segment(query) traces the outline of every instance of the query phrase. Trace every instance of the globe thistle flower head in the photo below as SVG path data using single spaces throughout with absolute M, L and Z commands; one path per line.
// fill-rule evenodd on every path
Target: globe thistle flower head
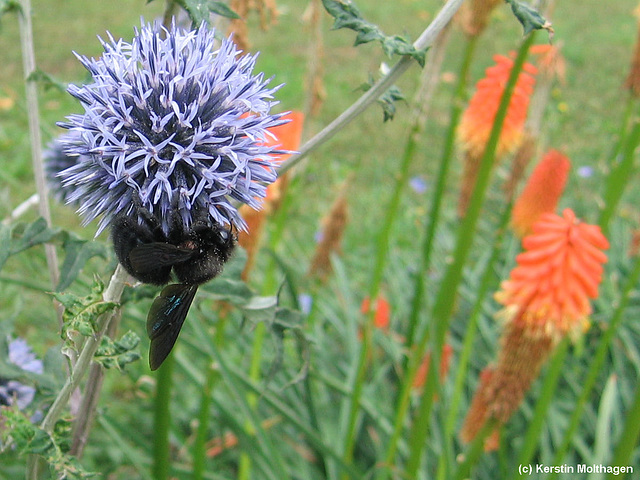
M 81 142 L 66 142 L 67 153 L 77 156 L 79 162 L 60 173 L 64 187 L 72 189 L 67 201 L 77 203 L 86 223 L 101 216 L 98 233 L 104 229 L 117 214 L 132 212 L 135 198 L 158 219 L 166 234 L 174 223 L 175 211 L 186 230 L 193 222 L 194 211 L 207 211 L 212 222 L 244 230 L 246 226 L 237 209 L 242 202 L 258 210 L 268 184 L 276 180 L 274 155 L 288 153 L 264 142 L 270 135 L 267 129 L 284 123 L 283 114 L 270 114 L 274 92 L 280 87 L 268 88 L 269 81 L 262 74 L 252 75 L 257 55 L 241 55 L 230 38 L 224 39 L 218 45 L 214 32 L 204 25 L 194 31 L 183 30 L 173 25 L 169 30 L 157 24 L 143 24 L 130 43 L 109 36 L 107 41 L 101 40 L 105 53 L 98 59 L 75 55 L 92 75 L 93 83 L 81 86 L 71 85 L 67 91 L 81 102 L 85 113 L 70 116 L 60 125 L 79 135 Z

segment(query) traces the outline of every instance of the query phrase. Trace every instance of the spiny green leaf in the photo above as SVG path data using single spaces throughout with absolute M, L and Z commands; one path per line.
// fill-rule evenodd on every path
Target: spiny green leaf
M 396 86 L 392 86 L 376 101 L 382 106 L 384 117 L 384 121 L 392 120 L 394 117 L 396 112 L 396 108 L 395 103 L 400 100 L 405 100 L 404 96 L 401 92 Z
M 360 12 L 354 4 L 350 2 L 345 2 L 338 0 L 323 0 L 323 5 L 326 10 L 337 20 L 342 18 L 347 19 L 351 18 L 357 21 L 361 16 Z
M 55 293 L 54 296 L 65 308 L 63 315 L 63 319 L 62 338 L 66 341 L 62 350 L 75 349 L 74 340 L 77 335 L 90 336 L 95 334 L 96 319 L 100 315 L 116 308 L 119 304 L 112 302 L 107 302 L 103 301 L 102 294 L 104 287 L 103 283 L 96 279 L 93 286 L 92 291 L 89 295 L 82 297 L 69 293 Z
M 377 41 L 381 43 L 383 50 L 387 56 L 398 55 L 409 56 L 418 62 L 420 66 L 424 66 L 426 50 L 421 51 L 417 50 L 408 40 L 398 35 L 390 36 L 386 36 L 377 25 L 371 23 L 364 19 L 355 5 L 351 1 L 335 0 L 322 0 L 324 8 L 334 19 L 333 29 L 347 28 L 357 32 L 355 46 L 366 43 Z
M 140 337 L 132 331 L 128 331 L 120 340 L 114 341 L 107 337 L 103 337 L 101 343 L 94 356 L 94 360 L 101 364 L 106 368 L 111 368 L 115 367 L 122 371 L 127 364 L 139 360 L 141 357 L 140 353 L 134 350 L 138 345 L 140 341 Z
M 21 10 L 20 2 L 17 0 L 0 0 L 0 17 L 6 13 L 15 12 L 20 12 Z
M 0 438 L 4 449 L 10 445 L 14 447 L 21 452 L 25 451 L 28 446 L 31 439 L 35 436 L 37 428 L 27 417 L 15 407 L 0 407 L 0 415 L 3 419 L 3 427 L 0 431 Z
M 553 30 L 550 23 L 534 9 L 530 6 L 517 0 L 505 0 L 509 3 L 514 14 L 523 27 L 525 36 L 531 32 L 531 31 L 539 29 L 547 29 L 552 37 L 553 33 Z
M 415 49 L 409 40 L 397 35 L 385 37 L 382 41 L 382 47 L 384 52 L 389 56 L 396 54 L 410 56 L 423 68 L 426 60 L 426 53 L 427 49 L 419 50 Z
M 44 457 L 49 465 L 56 473 L 55 478 L 70 480 L 78 480 L 87 478 L 97 475 L 83 469 L 76 459 L 64 453 L 69 450 L 69 440 L 71 431 L 70 422 L 62 420 L 56 424 L 53 433 L 49 433 L 33 424 L 23 413 L 14 408 L 2 408 L 3 427 L 0 431 L 0 438 L 4 448 L 11 446 L 16 449 L 22 454 L 36 454 Z
M 396 111 L 395 101 L 405 100 L 405 97 L 396 85 L 392 86 L 383 94 L 377 99 L 377 103 L 383 108 L 384 122 L 391 120 L 394 118 Z M 363 91 L 368 91 L 373 86 L 374 82 L 373 77 L 370 77 L 368 82 L 360 85 L 359 89 Z

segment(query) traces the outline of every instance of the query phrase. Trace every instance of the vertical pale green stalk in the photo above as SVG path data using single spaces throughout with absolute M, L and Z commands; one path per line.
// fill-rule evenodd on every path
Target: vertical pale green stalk
M 174 355 L 170 354 L 165 360 L 157 372 L 157 383 L 154 410 L 153 464 L 152 471 L 154 480 L 168 480 L 170 476 L 171 463 L 170 462 L 170 443 L 169 439 L 170 431 L 170 404 L 172 385 L 172 376 L 174 360 Z
M 618 163 L 616 158 L 612 159 L 612 169 L 607 179 L 606 188 L 604 195 L 604 206 L 601 212 L 599 222 L 605 236 L 608 236 L 609 227 L 609 223 L 613 216 L 627 184 L 633 177 L 632 173 L 634 167 L 635 151 L 640 142 L 640 118 L 634 118 L 631 131 L 624 141 L 624 145 L 619 154 L 622 157 Z
M 503 93 L 486 148 L 481 161 L 476 183 L 468 209 L 459 228 L 452 262 L 446 272 L 436 296 L 436 302 L 432 310 L 431 319 L 435 324 L 434 329 L 435 337 L 432 342 L 431 357 L 431 365 L 439 365 L 445 337 L 453 311 L 458 288 L 462 278 L 464 265 L 471 249 L 485 194 L 489 184 L 497 145 L 513 91 L 531 45 L 535 37 L 534 31 L 524 41 L 519 50 Z M 428 431 L 430 414 L 434 396 L 439 387 L 438 368 L 430 368 L 409 437 L 410 453 L 406 468 L 407 478 L 415 478 L 420 464 Z M 409 374 L 413 377 L 425 353 L 429 337 L 429 329 L 425 329 L 420 340 L 412 352 Z
M 635 261 L 632 272 L 628 279 L 618 306 L 611 319 L 608 326 L 598 344 L 598 347 L 588 370 L 587 377 L 580 383 L 583 385 L 581 394 L 574 405 L 571 417 L 564 435 L 563 441 L 557 449 L 553 464 L 558 466 L 562 463 L 570 444 L 582 418 L 583 410 L 588 400 L 600 374 L 608 353 L 611 343 L 619 325 L 622 321 L 624 312 L 628 305 L 630 300 L 630 295 L 634 288 L 640 278 L 640 256 Z M 549 479 L 557 478 L 557 474 L 550 474 Z
M 491 254 L 484 269 L 483 275 L 478 283 L 475 300 L 469 319 L 464 337 L 462 350 L 456 368 L 456 375 L 453 392 L 449 397 L 449 401 L 447 405 L 448 413 L 444 423 L 443 447 L 444 451 L 439 460 L 438 475 L 438 480 L 446 480 L 450 478 L 449 466 L 453 464 L 453 442 L 455 425 L 458 418 L 460 401 L 463 397 L 465 384 L 468 374 L 467 368 L 472 352 L 475 335 L 477 331 L 477 322 L 482 310 L 489 288 L 494 285 L 493 278 L 495 274 L 494 268 L 502 249 L 504 235 L 511 212 L 512 203 L 508 202 L 505 206 L 493 240 Z
M 470 64 L 477 42 L 472 38 L 466 45 L 465 52 L 458 77 L 458 84 L 454 95 L 450 117 L 450 122 L 439 167 L 431 204 L 431 208 L 427 217 L 426 230 L 422 248 L 421 267 L 415 278 L 414 293 L 409 321 L 406 344 L 409 349 L 413 346 L 421 311 L 424 291 L 424 277 L 429 270 L 433 241 L 440 216 L 442 202 L 444 197 L 449 169 L 454 150 L 457 126 L 461 115 Z M 410 397 L 414 375 L 406 375 L 396 405 L 394 427 L 393 433 L 388 443 L 384 464 L 391 466 L 394 459 L 410 402 Z M 380 475 L 384 474 L 381 469 Z
M 206 466 L 206 446 L 210 416 L 210 408 L 213 389 L 220 376 L 215 364 L 213 358 L 209 358 L 209 363 L 205 377 L 205 381 L 200 402 L 200 408 L 198 418 L 198 427 L 193 449 L 193 480 L 203 480 Z M 218 324 L 215 331 L 214 344 L 214 348 L 220 348 L 223 342 L 224 336 L 224 328 L 226 324 L 225 320 L 218 317 Z
M 198 427 L 193 449 L 193 480 L 203 480 L 206 466 L 206 445 L 210 414 L 211 396 L 214 385 L 219 376 L 214 364 L 210 362 L 206 374 L 205 383 L 203 388 L 198 419 Z
M 414 288 L 414 294 L 408 328 L 406 345 L 410 348 L 413 344 L 422 306 L 422 299 L 424 291 L 424 278 L 430 267 L 431 255 L 436 228 L 439 221 L 442 203 L 446 188 L 446 182 L 455 146 L 456 131 L 462 111 L 471 61 L 477 44 L 477 37 L 472 37 L 467 41 L 462 63 L 458 75 L 458 82 L 451 105 L 450 122 L 446 137 L 443 153 L 436 179 L 435 187 L 432 198 L 430 211 L 427 217 L 427 226 L 422 248 L 421 267 L 416 277 Z
M 40 124 L 37 91 L 37 84 L 29 77 L 36 71 L 31 12 L 32 8 L 30 0 L 20 0 L 20 9 L 18 13 L 25 84 L 25 91 L 31 147 L 32 161 L 36 186 L 39 198 L 39 213 L 46 221 L 48 226 L 51 226 L 51 217 L 48 200 L 47 188 L 44 171 L 42 151 L 42 140 L 40 130 Z M 50 276 L 53 287 L 57 287 L 59 275 L 57 255 L 53 244 L 45 244 L 45 252 Z
M 398 213 L 402 193 L 408 182 L 409 173 L 416 146 L 416 132 L 419 127 L 414 125 L 409 135 L 403 156 L 401 168 L 395 184 L 393 193 L 388 205 L 382 227 L 377 237 L 375 263 L 369 285 L 368 293 L 371 307 L 364 326 L 359 358 L 354 377 L 344 440 L 344 461 L 348 464 L 352 462 L 356 426 L 360 405 L 360 400 L 365 379 L 372 341 L 373 323 L 375 312 L 375 307 L 388 255 L 388 247 L 393 225 Z
M 528 428 L 517 460 L 515 464 L 515 470 L 509 478 L 521 478 L 524 474 L 519 473 L 518 465 L 526 465 L 530 463 L 536 451 L 539 442 L 541 430 L 545 423 L 545 417 L 554 395 L 569 349 L 570 339 L 565 337 L 558 346 L 548 369 L 546 373 L 540 394 L 536 400 L 535 407 L 532 417 L 528 422 Z
M 631 465 L 631 459 L 633 452 L 637 446 L 640 435 L 640 385 L 638 385 L 635 394 L 633 402 L 629 409 L 625 418 L 625 425 L 614 452 L 610 465 L 615 466 L 620 466 Z M 607 478 L 610 480 L 620 478 L 611 472 Z

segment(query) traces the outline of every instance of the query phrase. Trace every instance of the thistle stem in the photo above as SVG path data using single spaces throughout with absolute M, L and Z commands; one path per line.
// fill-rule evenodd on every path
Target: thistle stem
M 94 336 L 87 337 L 80 354 L 74 367 L 50 408 L 40 427 L 47 432 L 51 433 L 60 416 L 67 405 L 72 393 L 79 385 L 90 365 L 103 336 L 111 321 L 119 310 L 112 310 L 99 316 L 96 321 L 97 328 Z M 130 278 L 127 273 L 118 263 L 118 265 L 103 296 L 104 302 L 119 302 L 125 286 L 125 282 Z M 37 480 L 37 457 L 30 456 L 27 474 L 27 480 Z
M 296 165 L 305 157 L 325 143 L 363 112 L 373 103 L 400 77 L 407 71 L 414 61 L 411 57 L 405 56 L 396 63 L 385 76 L 378 81 L 353 104 L 332 122 L 302 146 L 299 153 L 290 157 L 279 169 L 279 174 L 281 175 Z M 433 43 L 439 34 L 447 25 L 462 3 L 462 0 L 449 0 L 430 24 L 419 37 L 413 45 L 417 50 L 425 49 Z
M 88 439 L 89 433 L 93 423 L 99 398 L 103 383 L 105 369 L 98 363 L 93 363 L 91 368 L 87 382 L 84 388 L 84 393 L 76 419 L 74 427 L 71 454 L 81 458 Z M 116 334 L 121 316 L 121 309 L 110 322 L 106 332 L 109 337 L 113 337 Z

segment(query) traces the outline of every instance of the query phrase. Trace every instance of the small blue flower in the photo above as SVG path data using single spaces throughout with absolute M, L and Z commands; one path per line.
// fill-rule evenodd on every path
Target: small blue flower
M 592 176 L 594 172 L 593 168 L 589 166 L 582 166 L 577 169 L 577 173 L 579 177 L 584 178 L 588 178 Z
M 427 190 L 428 186 L 427 183 L 422 177 L 418 176 L 415 176 L 410 179 L 409 184 L 412 189 L 418 194 L 424 194 Z
M 298 295 L 298 303 L 303 314 L 307 315 L 311 312 L 313 304 L 313 298 L 310 294 L 302 293 Z
M 203 25 L 193 32 L 173 26 L 168 30 L 157 24 L 143 24 L 131 43 L 108 36 L 108 42 L 101 39 L 105 53 L 98 59 L 75 55 L 92 75 L 93 83 L 81 86 L 70 85 L 68 91 L 82 103 L 84 114 L 69 116 L 61 126 L 77 134 L 81 141 L 64 140 L 66 152 L 77 157 L 77 163 L 59 174 L 64 188 L 70 190 L 66 201 L 77 203 L 86 223 L 100 217 L 98 233 L 108 226 L 115 215 L 132 212 L 135 196 L 159 219 L 165 234 L 171 229 L 169 213 L 177 211 L 186 230 L 194 220 L 192 211 L 207 211 L 213 222 L 246 230 L 246 225 L 236 209 L 243 202 L 258 210 L 266 192 L 266 185 L 276 180 L 273 155 L 287 153 L 264 144 L 269 134 L 267 129 L 284 123 L 283 114 L 271 114 L 272 94 L 280 87 L 268 88 L 269 81 L 262 74 L 252 75 L 256 56 L 242 56 L 230 38 L 217 43 L 214 32 Z
M 15 402 L 20 410 L 24 409 L 32 402 L 36 392 L 35 388 L 31 386 L 23 384 L 15 380 L 8 380 L 0 378 L 0 405 L 10 406 Z M 8 347 L 9 353 L 9 361 L 26 371 L 39 374 L 43 374 L 43 365 L 41 361 L 36 358 L 25 340 L 19 338 L 10 342 Z

